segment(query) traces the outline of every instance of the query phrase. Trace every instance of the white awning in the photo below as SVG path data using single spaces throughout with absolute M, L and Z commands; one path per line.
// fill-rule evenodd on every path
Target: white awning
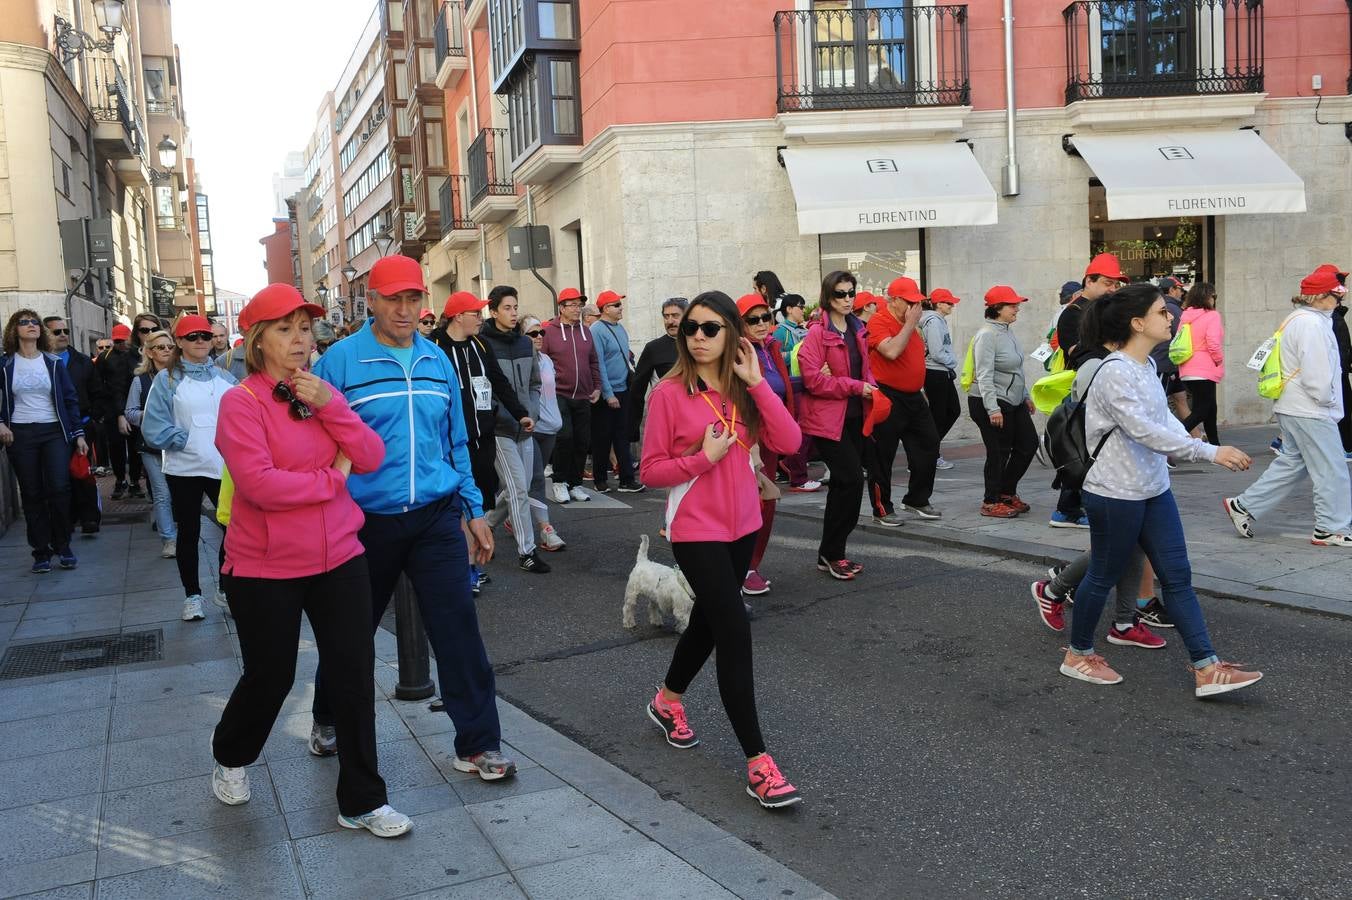
M 1108 215 L 1111 220 L 1190 216 L 1305 212 L 1306 206 L 1303 180 L 1253 131 L 1249 130 L 1184 130 L 1106 134 L 1075 134 L 1070 141 L 1105 187 Z
M 966 144 L 954 142 L 909 142 L 892 144 L 852 144 L 784 149 L 781 153 L 797 203 L 799 234 L 807 234 L 994 224 L 997 220 L 995 192 Z

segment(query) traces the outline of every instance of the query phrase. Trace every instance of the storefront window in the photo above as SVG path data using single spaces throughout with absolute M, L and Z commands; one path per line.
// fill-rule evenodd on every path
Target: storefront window
M 1107 220 L 1105 189 L 1096 185 L 1090 187 L 1089 205 L 1090 219 L 1090 256 L 1105 252 L 1117 255 L 1123 272 L 1132 282 L 1153 281 L 1163 276 L 1174 276 L 1187 285 L 1205 277 L 1204 260 L 1205 237 L 1208 224 L 1206 217 L 1176 217 L 1141 220 Z
M 858 281 L 858 289 L 884 295 L 887 285 L 898 276 L 907 276 L 919 282 L 921 278 L 921 232 L 917 229 L 822 234 L 820 238 L 821 272 L 823 276 L 832 271 L 843 270 L 853 273 Z M 816 302 L 819 286 L 804 286 L 803 294 L 811 302 Z

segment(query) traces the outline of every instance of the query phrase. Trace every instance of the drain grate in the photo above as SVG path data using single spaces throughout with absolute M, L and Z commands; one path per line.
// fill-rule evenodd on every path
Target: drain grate
M 0 660 L 0 680 L 6 680 L 72 672 L 108 666 L 160 660 L 163 655 L 163 634 L 160 629 L 11 646 Z

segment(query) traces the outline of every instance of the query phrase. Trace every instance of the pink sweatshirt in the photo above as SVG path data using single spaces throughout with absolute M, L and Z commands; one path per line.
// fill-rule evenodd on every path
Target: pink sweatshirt
M 352 461 L 352 473 L 370 473 L 383 462 L 384 445 L 379 436 L 350 409 L 342 395 L 330 385 L 334 397 L 310 419 L 298 422 L 289 415 L 289 404 L 272 399 L 274 380 L 258 372 L 227 392 L 221 401 L 215 441 L 236 487 L 225 542 L 225 572 L 246 578 L 292 579 L 328 572 L 364 552 L 357 535 L 365 517 L 348 492 L 345 478 L 332 464 L 339 450 Z
M 640 473 L 642 481 L 650 487 L 671 489 L 667 500 L 666 523 L 669 539 L 674 542 L 731 542 L 759 530 L 762 522 L 756 467 L 746 449 L 758 442 L 772 453 L 785 455 L 798 452 L 802 433 L 785 406 L 765 380 L 749 391 L 761 418 L 759 435 L 750 434 L 739 418 L 735 428 L 740 439 L 718 463 L 712 463 L 702 449 L 706 426 L 719 422 L 715 409 L 730 423 L 731 411 L 717 392 L 689 393 L 681 383 L 664 378 L 649 395 Z
M 1191 307 L 1182 311 L 1180 326 L 1190 324 L 1193 349 L 1193 355 L 1178 367 L 1180 378 L 1199 378 L 1219 383 L 1224 377 L 1224 329 L 1221 317 L 1216 310 Z

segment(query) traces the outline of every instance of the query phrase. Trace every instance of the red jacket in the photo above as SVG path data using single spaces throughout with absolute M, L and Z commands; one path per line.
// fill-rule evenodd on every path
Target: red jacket
M 225 393 L 221 401 L 215 443 L 236 486 L 225 541 L 225 572 L 247 578 L 292 579 L 330 571 L 364 552 L 357 535 L 365 517 L 348 492 L 346 480 L 332 464 L 339 450 L 352 461 L 353 474 L 374 472 L 382 463 L 385 450 L 382 439 L 351 410 L 341 393 L 331 387 L 334 397 L 308 420 L 298 421 L 289 416 L 289 405 L 272 399 L 274 380 L 258 372 Z
M 843 428 L 848 397 L 863 395 L 865 383 L 876 387 L 871 371 L 864 327 L 855 332 L 862 361 L 862 381 L 850 377 L 849 355 L 842 337 L 819 320 L 812 323 L 798 353 L 798 360 L 805 390 L 798 404 L 798 420 L 804 433 L 839 441 Z M 830 376 L 821 373 L 823 364 L 830 365 Z

